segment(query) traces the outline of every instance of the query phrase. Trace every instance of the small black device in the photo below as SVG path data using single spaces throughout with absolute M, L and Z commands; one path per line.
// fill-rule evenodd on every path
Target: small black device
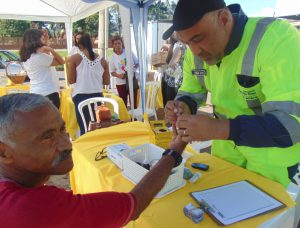
M 192 167 L 200 170 L 207 171 L 209 169 L 209 165 L 201 163 L 192 163 L 191 165 Z

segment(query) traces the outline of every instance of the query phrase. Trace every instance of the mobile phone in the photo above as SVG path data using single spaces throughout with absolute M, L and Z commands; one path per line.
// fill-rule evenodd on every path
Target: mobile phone
M 191 165 L 192 167 L 200 170 L 207 171 L 209 169 L 209 165 L 201 163 L 192 163 Z

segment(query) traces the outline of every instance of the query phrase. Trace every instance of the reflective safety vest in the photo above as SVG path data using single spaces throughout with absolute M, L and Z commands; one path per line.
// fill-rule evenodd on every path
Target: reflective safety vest
M 198 57 L 194 57 L 190 49 L 186 52 L 183 69 L 183 83 L 179 90 L 176 99 L 182 96 L 189 96 L 200 106 L 205 104 L 207 92 L 211 92 L 211 102 L 214 107 L 214 113 L 219 118 L 232 119 L 240 115 L 262 115 L 270 112 L 281 122 L 288 132 L 293 142 L 293 146 L 287 148 L 269 147 L 262 147 L 256 148 L 244 146 L 236 146 L 232 140 L 214 140 L 212 150 L 213 155 L 263 175 L 287 186 L 289 182 L 287 167 L 297 164 L 300 160 L 300 52 L 300 33 L 291 25 L 285 21 L 272 18 L 249 18 L 246 24 L 242 38 L 237 48 L 223 58 L 219 66 L 209 66 L 202 62 Z

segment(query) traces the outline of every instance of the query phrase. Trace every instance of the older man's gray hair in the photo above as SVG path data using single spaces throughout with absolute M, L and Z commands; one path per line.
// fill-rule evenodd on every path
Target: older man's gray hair
M 35 110 L 35 109 L 45 105 L 52 105 L 52 102 L 47 98 L 43 96 L 36 94 L 27 94 L 21 93 L 23 94 L 11 94 L 0 97 L 0 142 L 13 144 L 15 143 L 11 140 L 16 127 L 14 123 L 14 116 L 16 112 L 29 112 Z

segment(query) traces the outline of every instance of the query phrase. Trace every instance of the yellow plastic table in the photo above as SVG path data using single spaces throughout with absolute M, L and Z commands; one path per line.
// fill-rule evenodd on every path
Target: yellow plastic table
M 287 210 L 294 209 L 294 202 L 287 193 L 283 186 L 273 181 L 210 155 L 193 152 L 193 156 L 187 160 L 186 166 L 195 171 L 190 165 L 193 162 L 202 162 L 208 164 L 211 168 L 206 172 L 202 172 L 202 177 L 194 184 L 188 183 L 182 188 L 160 199 L 154 199 L 148 207 L 137 220 L 129 223 L 126 227 L 133 228 L 155 228 L 210 227 L 219 227 L 210 217 L 205 214 L 204 219 L 200 224 L 195 224 L 183 215 L 183 207 L 191 202 L 196 206 L 196 202 L 189 196 L 190 192 L 202 190 L 215 187 L 242 180 L 248 180 L 263 190 L 276 198 L 285 204 L 285 208 L 262 215 L 230 225 L 229 227 L 257 227 L 264 222 L 269 220 Z M 143 122 L 131 122 L 104 129 L 99 129 L 88 133 L 78 138 L 73 144 L 73 153 L 74 167 L 70 175 L 71 187 L 74 193 L 88 193 L 108 191 L 128 192 L 135 186 L 124 177 L 119 169 L 107 158 L 95 162 L 95 154 L 108 145 L 125 142 L 130 146 L 136 146 L 145 143 L 150 142 L 149 133 L 149 129 Z
M 28 84 L 17 84 L 15 85 L 10 85 L 4 86 L 0 86 L 0 96 L 7 95 L 5 94 L 18 93 L 22 93 L 26 92 L 25 93 L 29 92 L 30 88 L 30 85 Z

